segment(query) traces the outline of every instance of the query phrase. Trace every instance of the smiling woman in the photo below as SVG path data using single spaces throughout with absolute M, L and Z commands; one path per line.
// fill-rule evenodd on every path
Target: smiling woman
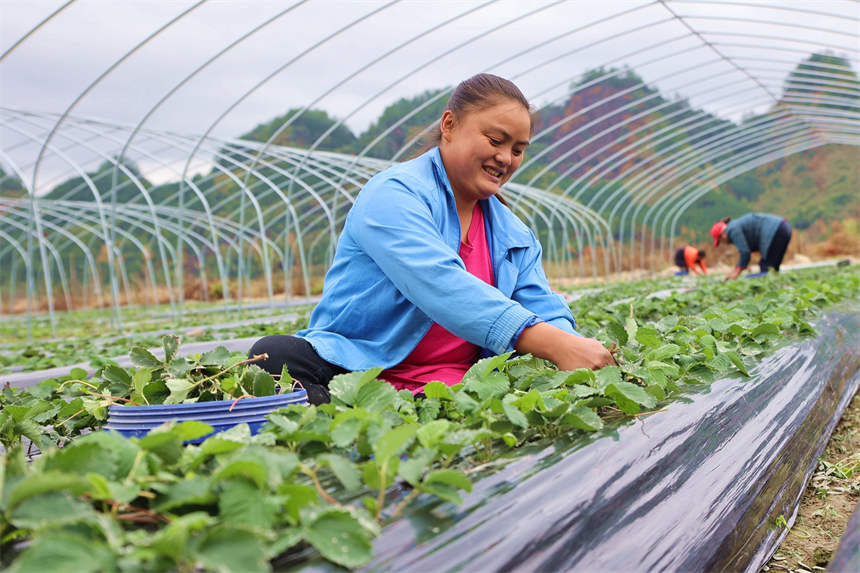
M 278 335 L 262 338 L 250 350 L 251 355 L 269 354 L 260 366 L 277 375 L 284 367 L 307 388 L 311 403 L 328 402 L 328 383 L 336 373 L 382 367 L 381 377 L 418 395 L 429 381 L 440 381 L 453 386 L 481 356 L 515 350 L 548 359 L 564 370 L 603 367 L 615 361 L 599 341 L 578 335 L 574 320 L 563 298 L 550 290 L 541 261 L 541 247 L 533 233 L 498 198 L 499 189 L 521 165 L 531 132 L 530 106 L 518 88 L 508 80 L 488 74 L 480 74 L 462 82 L 453 93 L 440 120 L 439 144 L 411 161 L 394 166 L 371 179 L 359 193 L 338 242 L 334 260 L 326 276 L 321 300 L 311 316 L 309 326 L 294 336 Z

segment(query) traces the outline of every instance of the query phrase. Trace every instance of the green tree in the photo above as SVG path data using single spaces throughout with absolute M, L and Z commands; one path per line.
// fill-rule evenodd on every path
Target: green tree
M 329 129 L 337 123 L 336 119 L 329 116 L 327 112 L 321 110 L 309 109 L 298 115 L 302 108 L 292 108 L 284 114 L 266 123 L 257 125 L 253 130 L 241 136 L 240 139 L 263 142 L 268 141 L 285 123 L 290 122 L 288 126 L 272 142 L 277 145 L 308 148 Z M 348 127 L 342 124 L 328 134 L 317 149 L 332 151 L 345 151 L 355 142 L 356 137 Z
M 784 84 L 782 98 L 780 103 L 821 107 L 856 112 L 860 98 L 860 83 L 848 60 L 828 52 L 814 53 L 797 65 L 787 78 Z
M 368 150 L 366 154 L 376 158 L 389 159 L 396 154 L 410 141 L 417 136 L 429 125 L 439 120 L 446 107 L 450 88 L 438 90 L 429 90 L 411 98 L 402 98 L 385 108 L 382 114 L 358 139 L 354 147 L 354 152 L 360 152 L 376 138 L 393 127 L 381 140 Z M 427 136 L 400 155 L 401 158 L 410 156 L 422 148 L 433 136 Z M 405 117 L 421 106 L 425 106 L 403 121 Z
M 21 180 L 13 174 L 5 172 L 1 166 L 0 168 L 0 196 L 7 197 L 22 197 L 28 195 Z

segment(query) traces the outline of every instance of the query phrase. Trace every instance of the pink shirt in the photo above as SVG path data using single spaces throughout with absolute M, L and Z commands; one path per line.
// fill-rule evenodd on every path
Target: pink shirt
M 434 322 L 430 329 L 410 354 L 399 364 L 382 372 L 379 377 L 388 381 L 397 389 L 408 389 L 414 394 L 422 391 L 425 384 L 431 381 L 440 381 L 450 386 L 459 383 L 465 373 L 477 360 L 480 354 L 480 347 L 456 336 Z M 494 284 L 492 265 L 487 240 L 482 209 L 476 203 L 466 241 L 460 243 L 459 254 L 465 265 L 467 271 L 490 285 Z

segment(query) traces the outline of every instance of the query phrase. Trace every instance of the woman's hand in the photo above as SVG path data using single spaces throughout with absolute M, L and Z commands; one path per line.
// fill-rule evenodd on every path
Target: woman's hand
M 738 278 L 740 274 L 744 269 L 743 267 L 736 266 L 733 270 L 724 277 L 724 281 L 737 279 Z
M 610 352 L 596 339 L 577 336 L 564 331 L 547 323 L 543 322 L 524 329 L 516 344 L 516 350 L 520 353 L 528 353 L 549 360 L 554 363 L 562 370 L 573 370 L 579 368 L 588 368 L 596 370 L 608 365 L 615 365 L 616 363 Z

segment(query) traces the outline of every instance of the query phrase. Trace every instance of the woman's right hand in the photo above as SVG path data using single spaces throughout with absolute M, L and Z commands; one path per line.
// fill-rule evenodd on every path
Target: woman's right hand
M 516 350 L 520 353 L 528 353 L 549 360 L 554 363 L 562 370 L 573 370 L 579 368 L 587 368 L 596 370 L 608 365 L 616 365 L 616 361 L 600 341 L 571 334 L 549 324 L 543 322 L 524 329 L 516 344 Z

